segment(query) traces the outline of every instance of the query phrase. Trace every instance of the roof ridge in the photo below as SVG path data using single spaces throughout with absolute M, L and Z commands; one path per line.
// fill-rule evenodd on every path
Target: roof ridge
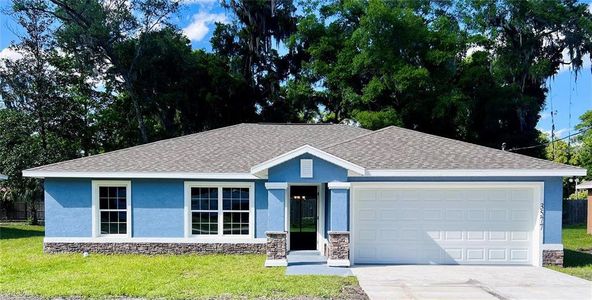
M 339 124 L 328 122 L 330 123 L 320 123 L 322 122 L 317 123 L 313 123 L 295 122 L 258 122 L 256 123 L 245 123 L 245 124 L 264 125 L 313 125 L 311 126 L 318 125 L 345 125 L 343 124 Z
M 320 149 L 328 149 L 341 144 L 345 143 L 350 142 L 359 138 L 360 138 L 383 131 L 387 129 L 396 126 L 390 125 L 389 126 L 381 128 L 382 129 L 374 130 L 367 129 L 365 130 L 369 130 L 371 131 L 360 135 L 353 138 L 348 139 L 343 141 L 337 142 L 326 146 Z M 361 127 L 359 128 L 365 129 Z
M 202 134 L 205 134 L 215 132 L 221 130 L 248 124 L 249 123 L 238 123 L 231 125 L 225 126 L 209 130 L 206 130 L 186 135 L 183 135 L 166 139 L 162 139 L 160 140 L 147 143 L 119 149 L 105 152 L 87 156 L 80 157 L 63 161 L 56 162 L 27 169 L 25 170 L 35 170 L 39 168 L 43 168 L 53 166 L 59 164 L 85 159 L 92 157 L 94 158 L 104 156 L 104 155 L 117 153 L 133 149 L 139 149 L 155 144 L 186 138 Z
M 483 148 L 490 150 L 493 150 L 499 153 L 503 153 L 524 158 L 525 157 L 531 159 L 537 160 L 564 166 L 568 166 L 574 168 L 579 168 L 581 167 L 560 163 L 546 159 L 540 158 L 518 153 L 507 151 L 491 147 L 469 142 L 446 137 L 420 131 L 396 126 L 388 126 L 395 128 L 414 133 L 421 133 L 433 137 L 450 141 L 460 143 L 466 144 L 474 147 Z

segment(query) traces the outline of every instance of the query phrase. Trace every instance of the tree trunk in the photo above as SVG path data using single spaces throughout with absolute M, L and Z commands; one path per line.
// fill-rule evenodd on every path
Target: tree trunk
M 146 126 L 138 99 L 133 90 L 133 88 L 129 78 L 129 76 L 125 76 L 124 81 L 125 79 L 125 85 L 131 100 L 136 118 L 138 123 L 138 127 L 140 132 L 141 143 L 148 143 L 148 138 Z

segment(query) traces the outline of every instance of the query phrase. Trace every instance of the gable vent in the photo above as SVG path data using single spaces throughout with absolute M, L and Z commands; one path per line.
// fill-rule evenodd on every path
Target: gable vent
M 300 163 L 301 178 L 312 178 L 313 176 L 313 160 L 311 159 L 302 159 L 301 158 Z

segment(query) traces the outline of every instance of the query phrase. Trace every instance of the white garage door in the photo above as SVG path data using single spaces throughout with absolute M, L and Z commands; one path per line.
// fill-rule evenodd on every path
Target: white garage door
M 540 198 L 540 185 L 493 184 L 432 184 L 428 183 L 407 185 L 395 184 L 366 185 L 359 183 L 352 187 L 353 198 L 352 247 L 354 263 L 435 264 L 538 264 L 540 231 L 536 230 Z

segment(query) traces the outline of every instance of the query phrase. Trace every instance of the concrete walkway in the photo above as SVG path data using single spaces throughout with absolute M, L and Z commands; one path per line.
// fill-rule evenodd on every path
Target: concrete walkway
M 473 300 L 492 299 L 592 299 L 592 282 L 544 268 L 523 266 L 422 266 L 401 265 L 397 266 L 352 266 L 352 272 L 358 279 L 361 286 L 371 299 L 469 299 Z
M 326 257 L 322 256 L 319 251 L 292 251 L 287 255 L 288 265 L 286 271 L 286 275 L 322 275 L 345 276 L 352 276 L 352 272 L 349 268 L 333 267 L 327 266 L 327 261 Z

